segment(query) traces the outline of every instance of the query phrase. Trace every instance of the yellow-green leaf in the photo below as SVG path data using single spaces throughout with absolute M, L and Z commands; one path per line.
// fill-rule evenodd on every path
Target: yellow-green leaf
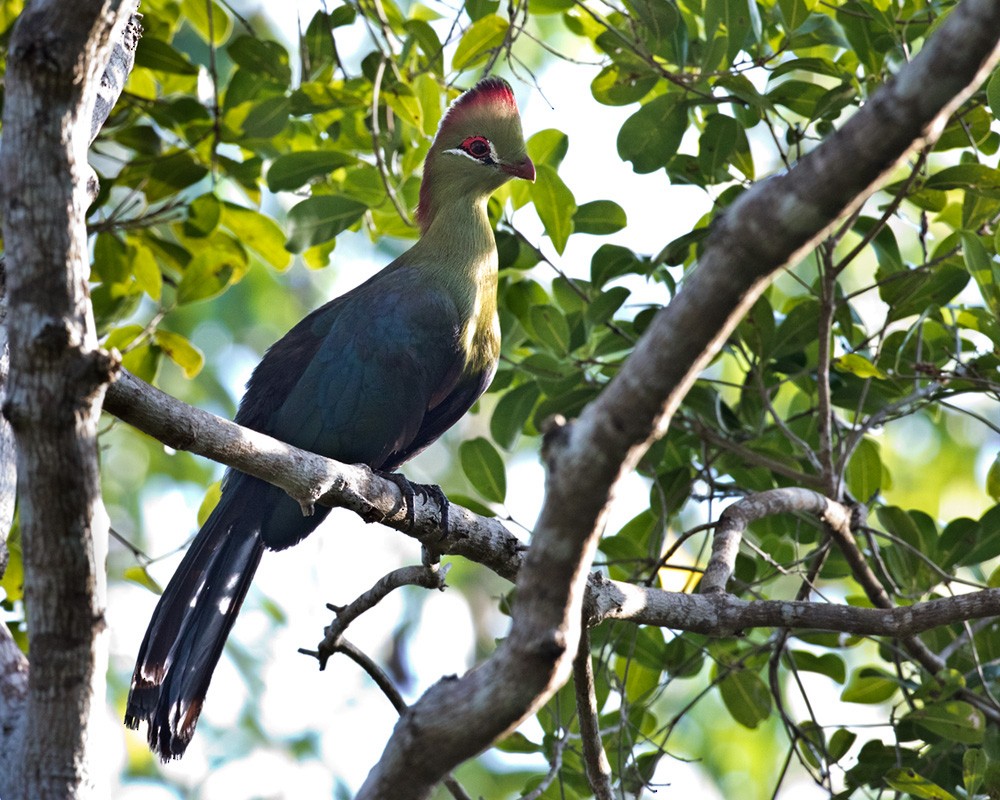
M 201 370 L 204 364 L 204 354 L 197 348 L 183 335 L 163 329 L 157 329 L 154 334 L 154 340 L 167 356 L 182 368 L 186 377 L 190 379 L 196 376 Z
M 159 301 L 162 293 L 162 274 L 151 249 L 144 245 L 130 244 L 128 248 L 128 256 L 136 283 L 152 300 Z
M 923 777 L 912 768 L 896 768 L 888 771 L 885 777 L 886 783 L 892 788 L 900 792 L 904 792 L 915 798 L 922 800 L 956 800 L 953 794 L 947 791 L 928 779 Z
M 222 223 L 244 244 L 260 255 L 267 263 L 280 270 L 286 269 L 293 259 L 284 246 L 285 240 L 284 232 L 274 220 L 252 209 L 227 202 L 222 206 Z
M 863 379 L 874 378 L 881 380 L 885 380 L 889 377 L 874 364 L 866 358 L 856 353 L 850 353 L 833 360 L 833 365 L 838 371 L 852 374 Z
M 143 566 L 134 565 L 126 568 L 123 573 L 123 577 L 127 580 L 142 586 L 157 594 L 162 594 L 162 589 Z
M 995 501 L 1000 502 L 1000 453 L 998 453 L 990 467 L 987 474 L 985 487 L 988 495 Z
M 216 481 L 211 484 L 207 490 L 197 513 L 197 522 L 199 526 L 203 526 L 221 498 L 221 481 Z
M 553 168 L 545 164 L 537 166 L 535 183 L 531 185 L 530 194 L 540 219 L 557 252 L 561 254 L 564 250 L 569 237 L 573 230 L 573 219 L 577 206 L 572 193 Z
M 453 57 L 453 69 L 459 71 L 472 67 L 485 60 L 490 50 L 499 46 L 503 41 L 507 33 L 509 26 L 508 22 L 498 15 L 492 14 L 482 17 L 475 22 L 464 32 Z

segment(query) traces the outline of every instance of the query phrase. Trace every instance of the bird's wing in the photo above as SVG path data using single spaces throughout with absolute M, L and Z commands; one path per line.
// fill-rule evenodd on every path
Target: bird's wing
M 294 361 L 289 365 L 299 376 L 292 386 L 287 375 L 275 384 L 262 379 L 259 390 L 273 395 L 258 404 L 258 414 L 264 411 L 264 404 L 274 407 L 265 424 L 266 431 L 289 443 L 349 463 L 366 463 L 379 469 L 389 461 L 400 462 L 394 455 L 410 451 L 414 440 L 437 438 L 447 425 L 434 424 L 434 436 L 420 435 L 433 406 L 448 410 L 449 424 L 469 406 L 457 411 L 448 400 L 460 384 L 467 383 L 460 339 L 461 319 L 448 293 L 423 280 L 415 270 L 399 269 L 367 283 L 309 316 L 293 341 L 275 346 L 265 360 L 287 356 Z M 265 372 L 282 369 L 261 363 Z

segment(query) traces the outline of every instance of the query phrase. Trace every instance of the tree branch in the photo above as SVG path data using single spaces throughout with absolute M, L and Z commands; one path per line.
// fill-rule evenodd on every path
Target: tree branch
M 434 685 L 400 720 L 382 756 L 362 788 L 359 797 L 423 798 L 442 774 L 520 722 L 551 695 L 565 679 L 579 640 L 580 612 L 587 571 L 618 480 L 631 471 L 650 443 L 662 434 L 685 393 L 763 289 L 772 274 L 814 245 L 838 217 L 863 203 L 885 174 L 915 146 L 935 137 L 949 115 L 988 74 L 996 60 L 1000 30 L 1000 5 L 993 0 L 965 0 L 951 13 L 915 59 L 902 68 L 896 81 L 875 94 L 841 129 L 785 173 L 755 186 L 738 198 L 714 226 L 698 266 L 679 294 L 654 320 L 619 374 L 574 424 L 549 434 L 546 498 L 518 582 L 511 632 L 491 658 L 461 679 Z
M 1000 6 L 991 0 L 966 0 L 951 13 L 916 58 L 902 69 L 896 81 L 873 96 L 840 130 L 786 172 L 745 192 L 715 223 L 698 266 L 671 304 L 655 318 L 621 372 L 575 423 L 556 427 L 548 433 L 546 499 L 529 552 L 523 558 L 520 544 L 490 561 L 505 575 L 518 574 L 518 591 L 510 634 L 490 659 L 463 677 L 440 681 L 402 715 L 383 755 L 358 797 L 422 798 L 451 767 L 472 756 L 527 717 L 565 681 L 577 646 L 587 570 L 618 479 L 631 470 L 651 442 L 664 432 L 683 395 L 775 273 L 814 245 L 840 216 L 861 205 L 888 171 L 914 147 L 934 138 L 953 109 L 983 80 L 996 60 L 1000 23 Z M 902 609 L 878 610 L 790 603 L 742 603 L 734 598 L 673 595 L 592 578 L 590 585 L 614 590 L 592 607 L 603 614 L 661 625 L 672 619 L 688 629 L 736 632 L 750 622 L 801 628 L 821 620 L 824 627 L 849 629 L 862 619 L 888 636 L 914 627 L 947 608 L 937 603 L 972 603 L 964 612 L 976 616 L 986 604 L 995 614 L 997 595 L 987 592 Z M 329 488 L 348 493 L 366 520 L 384 514 L 382 503 L 358 494 L 365 471 L 330 473 L 322 491 L 285 476 L 297 488 L 293 495 L 314 502 Z M 394 527 L 400 526 L 398 489 L 367 483 L 397 505 L 383 516 Z M 453 536 L 436 549 L 441 553 L 473 548 Z M 487 528 L 499 548 L 512 538 L 507 531 Z M 451 526 L 475 521 L 472 514 L 460 522 L 452 515 Z M 416 529 L 427 502 L 415 509 Z
M 19 720 L 2 720 L 24 728 L 13 769 L 0 775 L 0 790 L 6 798 L 84 797 L 99 794 L 91 767 L 95 737 L 88 735 L 94 700 L 102 701 L 106 663 L 104 628 L 104 557 L 108 524 L 101 501 L 97 448 L 97 425 L 104 388 L 114 364 L 98 347 L 87 287 L 89 268 L 85 214 L 91 190 L 85 155 L 90 142 L 100 79 L 109 62 L 112 40 L 119 39 L 136 9 L 136 0 L 80 0 L 71 14 L 54 0 L 40 0 L 27 6 L 16 22 L 8 52 L 0 174 L 9 294 L 10 381 L 3 409 L 15 432 L 25 586 L 31 656 L 27 700 Z
M 573 665 L 573 676 L 577 710 L 586 774 L 596 800 L 614 800 L 612 781 L 612 770 L 603 746 L 599 725 L 589 631 L 586 626 L 581 629 L 580 643 Z

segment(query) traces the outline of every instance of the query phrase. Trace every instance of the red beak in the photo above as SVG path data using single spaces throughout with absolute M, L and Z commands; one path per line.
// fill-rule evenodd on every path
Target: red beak
M 505 162 L 500 165 L 501 171 L 512 176 L 534 182 L 536 175 L 535 168 L 529 157 L 525 156 L 521 160 L 514 162 Z

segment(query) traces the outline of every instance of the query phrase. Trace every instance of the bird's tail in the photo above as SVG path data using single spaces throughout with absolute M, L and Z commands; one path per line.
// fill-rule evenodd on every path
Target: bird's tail
M 260 533 L 260 497 L 269 493 L 255 490 L 256 486 L 233 486 L 256 480 L 233 472 L 219 503 L 197 535 L 157 605 L 140 648 L 128 698 L 124 724 L 135 730 L 144 719 L 148 724 L 148 745 L 164 760 L 181 757 L 191 738 L 214 670 L 265 548 Z

